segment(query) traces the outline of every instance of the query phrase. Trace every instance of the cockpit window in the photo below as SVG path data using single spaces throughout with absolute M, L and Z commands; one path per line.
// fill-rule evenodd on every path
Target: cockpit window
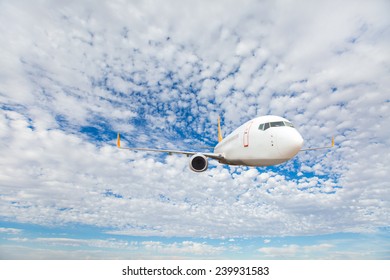
M 292 123 L 285 121 L 279 121 L 277 122 L 273 122 L 260 124 L 259 126 L 259 130 L 266 130 L 271 127 L 280 127 L 285 126 L 290 127 L 294 127 Z
M 270 124 L 271 123 L 264 123 L 259 125 L 259 130 L 266 130 L 271 127 Z
M 285 126 L 285 125 L 283 121 L 280 121 L 276 122 L 272 122 L 270 123 L 271 127 L 278 127 Z
M 264 126 L 265 124 L 264 123 L 259 125 L 259 130 L 264 130 Z

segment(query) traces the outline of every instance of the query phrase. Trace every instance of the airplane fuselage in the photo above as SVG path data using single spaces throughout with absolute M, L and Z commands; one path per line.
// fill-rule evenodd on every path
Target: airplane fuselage
M 277 116 L 263 116 L 250 120 L 235 130 L 221 141 L 217 145 L 214 149 L 214 154 L 221 154 L 223 157 L 219 162 L 232 165 L 263 166 L 277 165 L 284 162 L 292 158 L 299 152 L 303 145 L 303 139 L 300 134 L 287 119 Z

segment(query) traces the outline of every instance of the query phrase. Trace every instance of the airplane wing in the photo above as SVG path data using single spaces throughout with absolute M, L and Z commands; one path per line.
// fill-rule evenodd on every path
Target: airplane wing
M 308 151 L 317 150 L 326 149 L 333 148 L 335 143 L 334 142 L 334 137 L 332 137 L 332 142 L 330 146 L 323 147 L 311 148 L 302 149 L 299 151 Z
M 145 151 L 158 152 L 172 154 L 181 154 L 185 155 L 190 156 L 197 154 L 201 154 L 209 158 L 215 159 L 218 160 L 222 160 L 224 159 L 223 155 L 214 153 L 208 153 L 189 151 L 172 150 L 162 149 L 143 148 L 127 147 L 121 147 L 120 135 L 118 132 L 117 141 L 117 147 L 120 149 L 130 150 L 139 151 Z

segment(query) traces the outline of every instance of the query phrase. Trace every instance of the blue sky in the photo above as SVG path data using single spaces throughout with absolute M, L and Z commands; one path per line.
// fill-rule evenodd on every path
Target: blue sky
M 0 259 L 333 259 L 390 259 L 390 191 L 389 179 L 390 63 L 389 2 L 379 1 L 238 1 L 102 1 L 98 3 L 89 1 L 4 1 L 0 3 L 0 113 Z M 255 168 L 222 166 L 210 159 L 210 169 L 200 174 L 189 171 L 187 157 L 117 150 L 115 146 L 116 133 L 120 131 L 127 146 L 194 150 L 217 143 L 217 117 L 221 116 L 225 135 L 247 120 L 266 114 L 280 115 L 292 121 L 303 136 L 306 147 L 328 145 L 333 134 L 336 141 L 336 149 L 301 153 L 291 161 L 275 167 Z

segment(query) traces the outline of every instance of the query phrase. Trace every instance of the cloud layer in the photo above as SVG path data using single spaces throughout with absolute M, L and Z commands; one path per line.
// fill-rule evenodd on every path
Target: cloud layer
M 389 225 L 390 196 L 388 175 L 390 135 L 388 128 L 390 107 L 389 55 L 390 39 L 387 1 L 332 1 L 287 3 L 280 1 L 226 1 L 219 3 L 184 1 L 154 2 L 103 1 L 98 5 L 91 2 L 38 2 L 15 1 L 0 3 L 0 60 L 2 66 L 0 70 L 0 212 L 1 220 L 54 227 L 75 224 L 94 226 L 111 235 L 214 238 L 315 235 L 342 232 L 374 232 Z M 221 115 L 225 135 L 246 120 L 265 114 L 281 115 L 291 120 L 304 137 L 306 147 L 326 145 L 335 134 L 336 150 L 302 153 L 292 162 L 273 168 L 226 167 L 211 161 L 211 168 L 203 174 L 192 173 L 187 166 L 187 158 L 118 151 L 114 145 L 116 131 L 123 132 L 125 145 L 197 150 L 200 146 L 216 144 L 216 116 Z M 208 249 L 207 245 L 175 245 L 175 249 L 187 250 Z M 172 248 L 150 243 L 166 253 Z M 277 250 L 302 250 L 292 245 Z

